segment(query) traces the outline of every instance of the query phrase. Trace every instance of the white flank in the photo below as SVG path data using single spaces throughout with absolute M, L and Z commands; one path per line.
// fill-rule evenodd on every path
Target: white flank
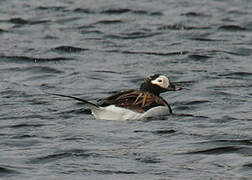
M 137 120 L 154 117 L 162 116 L 167 115 L 169 114 L 169 110 L 168 107 L 164 106 L 161 106 L 155 107 L 143 113 L 139 113 L 131 110 L 119 107 L 117 107 L 114 105 L 109 105 L 111 106 L 103 107 L 99 107 L 89 106 L 91 109 L 92 113 L 96 119 L 111 120 Z

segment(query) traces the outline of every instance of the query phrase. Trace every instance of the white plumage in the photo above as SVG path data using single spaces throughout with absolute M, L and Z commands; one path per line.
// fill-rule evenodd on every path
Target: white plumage
M 136 112 L 125 108 L 114 106 L 116 105 L 111 105 L 104 107 L 97 107 L 90 105 L 88 105 L 92 112 L 92 113 L 96 119 L 111 120 L 138 120 L 155 117 L 168 115 L 170 114 L 169 111 L 168 107 L 164 106 L 159 106 L 152 108 L 147 111 L 143 113 Z

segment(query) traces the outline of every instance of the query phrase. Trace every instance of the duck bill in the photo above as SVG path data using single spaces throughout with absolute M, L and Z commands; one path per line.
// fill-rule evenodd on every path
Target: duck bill
M 172 83 L 170 83 L 169 88 L 168 86 L 167 91 L 178 91 L 182 89 L 182 88 Z

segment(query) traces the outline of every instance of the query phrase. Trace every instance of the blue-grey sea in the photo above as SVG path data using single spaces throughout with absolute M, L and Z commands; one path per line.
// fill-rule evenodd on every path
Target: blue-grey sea
M 171 180 L 175 179 L 182 180 L 252 180 L 252 4 L 252 0 L 99 0 L 0 0 L 0 179 L 17 180 L 55 180 L 59 179 L 80 180 Z M 176 115 L 138 121 L 119 121 L 95 120 L 91 114 L 86 113 L 84 104 L 67 98 L 53 96 L 47 93 L 57 93 L 76 96 L 93 102 L 109 95 L 113 92 L 124 89 L 138 89 L 144 78 L 152 73 L 161 73 L 167 75 L 171 81 L 182 87 L 181 91 L 163 93 L 162 97 L 168 101 Z

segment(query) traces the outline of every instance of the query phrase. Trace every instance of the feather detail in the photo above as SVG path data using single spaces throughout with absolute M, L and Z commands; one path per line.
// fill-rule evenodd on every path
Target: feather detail
M 154 94 L 149 92 L 145 92 L 137 90 L 124 90 L 117 92 L 117 93 L 106 98 L 101 100 L 99 105 L 103 107 L 114 104 L 115 106 L 122 107 L 133 110 L 134 111 L 143 113 L 144 112 L 154 107 L 159 106 L 169 106 L 167 102 L 159 96 L 157 96 Z
M 133 104 L 141 104 L 137 102 L 139 101 L 138 100 L 142 97 L 143 93 L 140 93 L 137 97 Z
M 142 106 L 144 106 L 146 101 L 147 95 L 144 95 L 143 97 L 143 101 Z

